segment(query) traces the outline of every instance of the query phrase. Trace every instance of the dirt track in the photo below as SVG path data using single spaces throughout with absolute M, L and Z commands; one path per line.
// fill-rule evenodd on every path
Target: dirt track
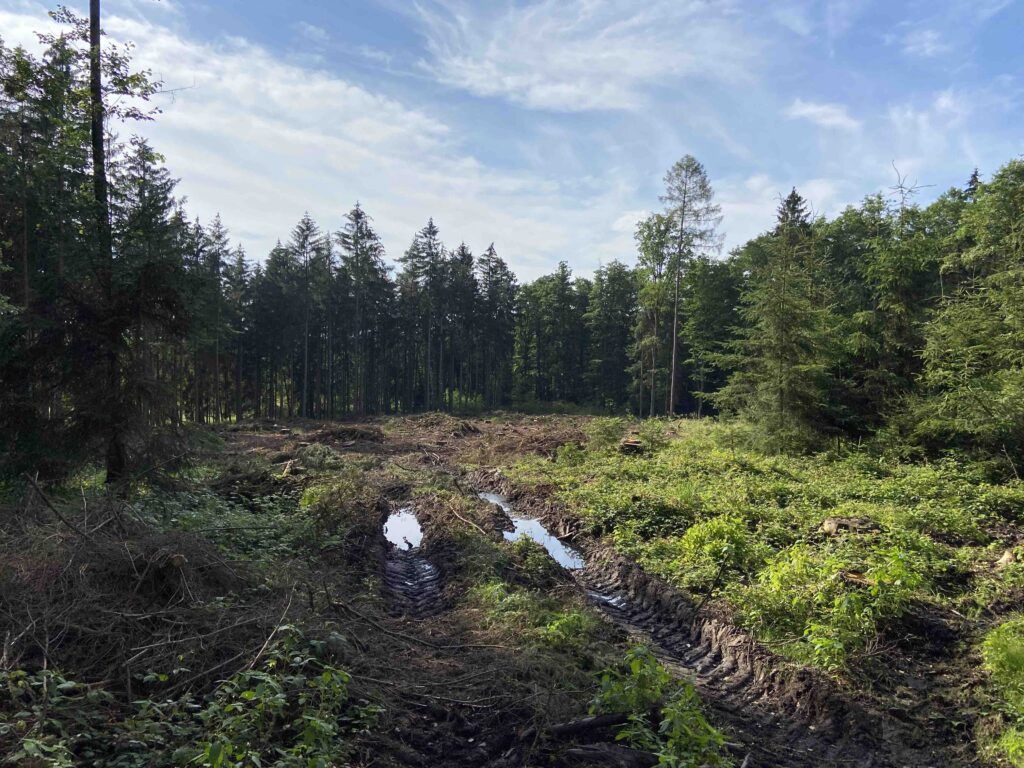
M 948 730 L 921 726 L 924 718 L 895 711 L 896 702 L 879 702 L 850 691 L 823 674 L 781 659 L 711 608 L 696 607 L 688 597 L 644 573 L 640 567 L 593 542 L 575 538 L 579 523 L 536 488 L 527 492 L 510 486 L 496 469 L 517 454 L 531 449 L 550 455 L 562 443 L 580 439 L 578 428 L 566 421 L 523 423 L 475 422 L 473 429 L 453 427 L 451 419 L 403 420 L 385 439 L 363 447 L 334 443 L 339 449 L 373 453 L 401 468 L 404 476 L 413 470 L 445 475 L 468 497 L 482 490 L 503 492 L 512 497 L 517 510 L 541 517 L 551 530 L 587 552 L 587 567 L 576 574 L 577 588 L 614 626 L 609 638 L 626 636 L 649 645 L 672 672 L 694 683 L 714 724 L 724 730 L 737 765 L 746 760 L 746 768 L 837 766 L 849 768 L 954 768 L 979 763 L 963 759 L 964 743 L 955 743 Z M 422 661 L 450 671 L 451 687 L 434 689 L 452 704 L 433 705 L 423 722 L 410 715 L 402 740 L 408 746 L 390 755 L 404 765 L 536 765 L 538 743 L 548 762 L 564 766 L 584 764 L 565 757 L 572 743 L 523 729 L 529 717 L 526 710 L 513 715 L 514 699 L 484 707 L 465 707 L 456 702 L 474 694 L 462 690 L 464 676 L 473 674 L 474 663 L 461 652 L 446 652 L 443 645 L 421 654 Z M 437 638 L 436 632 L 451 632 L 445 596 L 447 555 L 427 538 L 423 547 L 404 549 L 385 544 L 381 570 L 391 615 L 418 622 L 402 631 Z M 614 735 L 608 732 L 588 734 L 583 740 L 608 742 Z M 439 748 L 437 722 L 445 723 L 447 748 Z M 467 476 L 463 468 L 468 462 L 479 468 Z M 495 523 L 493 534 L 500 539 L 501 526 Z M 443 642 L 462 642 L 451 634 Z M 578 712 L 585 712 L 586 702 L 580 700 Z
M 384 581 L 392 597 L 392 612 L 401 615 L 416 619 L 422 619 L 438 614 L 443 608 L 443 602 L 440 590 L 440 572 L 421 552 L 419 548 L 403 551 L 391 545 L 386 556 Z
M 877 713 L 871 713 L 847 699 L 827 678 L 773 659 L 737 629 L 715 619 L 696 616 L 689 602 L 627 561 L 611 554 L 594 559 L 578 579 L 593 603 L 616 625 L 648 642 L 665 664 L 693 683 L 714 720 L 751 755 L 748 768 L 834 766 L 857 768 L 882 768 L 943 766 L 956 765 L 941 754 L 943 745 L 931 744 L 915 750 L 904 725 Z

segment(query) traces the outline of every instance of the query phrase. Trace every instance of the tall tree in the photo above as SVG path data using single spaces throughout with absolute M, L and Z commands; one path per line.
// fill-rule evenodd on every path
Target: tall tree
M 652 417 L 656 414 L 658 373 L 668 367 L 662 359 L 662 351 L 669 348 L 663 341 L 665 325 L 663 318 L 667 315 L 670 299 L 666 275 L 671 256 L 670 249 L 672 222 L 669 217 L 656 213 L 638 223 L 635 237 L 638 248 L 638 269 L 642 282 L 638 297 L 639 305 L 636 348 L 638 388 L 638 407 L 640 415 L 644 414 L 643 399 L 645 360 L 647 361 L 646 374 L 649 378 L 649 400 L 647 414 Z
M 671 258 L 669 265 L 673 287 L 670 378 L 667 408 L 669 415 L 676 413 L 679 343 L 680 285 L 682 274 L 694 257 L 720 248 L 721 242 L 717 229 L 721 221 L 721 207 L 715 203 L 713 191 L 704 166 L 691 155 L 684 155 L 665 175 L 666 192 L 660 199 L 666 206 L 665 216 L 671 221 Z
M 310 363 L 310 322 L 314 299 L 314 284 L 317 273 L 325 268 L 328 255 L 329 243 L 307 211 L 293 230 L 287 247 L 296 263 L 300 265 L 302 278 L 302 291 L 301 295 L 302 317 L 301 366 L 300 415 L 306 418 L 310 418 Z
M 587 370 L 585 374 L 593 401 L 606 410 L 618 410 L 630 400 L 629 371 L 630 342 L 636 325 L 637 303 L 637 280 L 635 272 L 617 260 L 596 270 L 591 287 L 585 319 L 590 346 L 587 352 Z
M 480 379 L 484 406 L 492 408 L 507 403 L 512 393 L 512 369 L 518 288 L 515 277 L 504 260 L 499 257 L 492 243 L 477 262 L 479 288 L 478 295 L 480 306 L 478 313 L 482 340 L 482 354 L 479 360 L 481 370 Z
M 813 266 L 813 230 L 804 200 L 794 189 L 780 205 L 776 229 L 744 247 L 752 274 L 743 289 L 741 314 L 746 324 L 741 336 L 731 345 L 732 353 L 720 358 L 735 370 L 725 387 L 713 398 L 720 406 L 739 412 L 761 426 L 776 448 L 799 448 L 813 443 L 815 435 L 824 426 L 823 409 L 831 360 L 833 316 L 816 284 Z

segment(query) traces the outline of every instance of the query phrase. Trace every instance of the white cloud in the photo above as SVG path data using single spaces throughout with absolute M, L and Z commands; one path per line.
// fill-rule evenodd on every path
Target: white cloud
M 330 34 L 323 28 L 304 21 L 298 21 L 294 26 L 298 34 L 310 42 L 319 45 L 325 45 L 330 39 Z
M 625 212 L 613 222 L 612 228 L 615 232 L 624 233 L 632 236 L 636 231 L 638 223 L 646 218 L 650 215 L 650 211 L 641 209 L 642 210 L 632 210 Z
M 809 10 L 806 5 L 790 3 L 791 4 L 777 4 L 772 7 L 771 12 L 772 17 L 780 24 L 794 33 L 802 37 L 806 37 L 812 33 L 814 26 L 809 14 Z
M 447 242 L 465 241 L 479 251 L 492 241 L 521 277 L 528 280 L 550 270 L 564 257 L 582 274 L 613 258 L 631 259 L 632 231 L 618 231 L 614 225 L 636 202 L 636 185 L 623 174 L 597 172 L 585 181 L 491 167 L 461 148 L 458 132 L 443 119 L 347 81 L 327 71 L 286 61 L 261 46 L 236 38 L 207 43 L 138 17 L 109 15 L 103 25 L 114 40 L 137 40 L 136 64 L 167 80 L 167 88 L 195 84 L 161 103 L 164 112 L 154 122 L 123 127 L 120 133 L 138 132 L 150 138 L 180 182 L 179 193 L 189 198 L 188 211 L 207 222 L 217 213 L 254 258 L 263 259 L 276 240 L 285 238 L 306 209 L 327 229 L 339 228 L 343 214 L 359 199 L 373 218 L 393 258 L 399 256 L 428 217 L 433 216 Z M 7 44 L 34 43 L 33 31 L 49 26 L 42 4 L 16 12 L 0 11 L 0 26 Z
M 860 127 L 860 123 L 849 115 L 846 107 L 842 104 L 809 102 L 798 98 L 785 111 L 786 116 L 792 119 L 802 119 L 807 120 L 820 127 L 848 131 L 854 131 Z
M 950 51 L 952 47 L 939 32 L 933 29 L 912 29 L 902 38 L 902 50 L 906 55 L 919 58 L 931 58 Z
M 697 0 L 656 0 L 640 5 L 628 0 L 545 0 L 525 6 L 514 5 L 495 15 L 462 0 L 436 0 L 431 5 L 416 5 L 430 56 L 423 66 L 442 83 L 482 97 L 499 97 L 529 108 L 569 112 L 634 109 L 643 103 L 647 87 L 668 85 L 683 79 L 735 82 L 751 78 L 751 64 L 761 46 L 743 31 L 731 0 L 713 4 Z

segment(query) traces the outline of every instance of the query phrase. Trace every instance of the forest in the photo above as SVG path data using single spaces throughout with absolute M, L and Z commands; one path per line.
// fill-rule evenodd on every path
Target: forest
M 102 33 L 99 0 L 85 18 L 63 7 L 51 14 L 62 32 L 40 34 L 41 54 L 0 41 L 0 638 L 0 763 L 32 766 L 327 768 L 331 766 L 792 766 L 1024 766 L 1024 159 L 984 173 L 965 166 L 963 185 L 931 196 L 904 178 L 827 217 L 795 188 L 778 199 L 774 225 L 724 253 L 723 215 L 708 168 L 688 153 L 666 170 L 656 211 L 635 222 L 635 249 L 583 276 L 566 261 L 534 281 L 518 280 L 499 241 L 477 251 L 429 218 L 401 250 L 386 247 L 359 195 L 330 222 L 303 214 L 268 253 L 247 253 L 221 218 L 195 219 L 159 149 L 135 132 L 161 115 L 155 103 L 164 86 Z
M 0 51 L 2 171 L 2 429 L 11 437 L 5 458 L 35 466 L 54 444 L 70 455 L 85 435 L 118 433 L 120 442 L 168 425 L 216 423 L 249 418 L 324 418 L 437 410 L 466 413 L 502 407 L 572 406 L 599 412 L 657 416 L 739 413 L 764 425 L 772 440 L 797 449 L 821 445 L 821 439 L 858 439 L 884 428 L 924 450 L 953 444 L 1018 459 L 1021 451 L 1020 352 L 1024 342 L 1011 310 L 1019 302 L 1023 165 L 1014 159 L 983 182 L 977 171 L 925 207 L 915 204 L 909 187 L 870 195 L 831 220 L 816 215 L 795 188 L 779 205 L 777 227 L 722 257 L 719 209 L 707 171 L 693 156 L 681 158 L 665 175 L 664 209 L 637 224 L 637 254 L 601 266 L 592 277 L 575 277 L 565 261 L 551 274 L 521 285 L 492 244 L 481 253 L 446 245 L 434 221 L 427 221 L 392 267 L 369 213 L 358 204 L 324 229 L 305 214 L 269 254 L 245 254 L 218 216 L 206 223 L 191 219 L 157 150 L 140 138 L 107 137 L 109 243 L 95 225 L 88 63 L 83 20 L 68 17 L 68 34 L 52 38 L 40 59 L 18 49 Z M 131 70 L 128 54 L 113 48 L 106 56 L 108 90 L 118 98 L 119 121 L 158 119 L 146 105 L 160 85 Z

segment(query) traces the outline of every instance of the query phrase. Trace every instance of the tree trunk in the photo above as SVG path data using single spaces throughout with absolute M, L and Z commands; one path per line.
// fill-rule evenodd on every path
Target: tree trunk
M 675 271 L 674 280 L 673 317 L 670 384 L 668 410 L 668 416 L 675 416 L 676 394 L 677 366 L 678 338 L 678 320 L 679 286 L 681 264 L 677 263 Z
M 106 301 L 105 311 L 109 314 L 113 312 L 113 269 L 112 238 L 110 226 L 106 168 L 101 60 L 101 15 L 100 0 L 90 0 L 90 80 L 91 134 L 95 215 L 102 287 Z M 127 463 L 122 424 L 123 415 L 120 394 L 119 350 L 120 338 L 113 318 L 109 316 L 105 334 L 106 352 L 106 393 L 103 418 L 107 423 L 106 483 L 116 482 L 124 475 Z

